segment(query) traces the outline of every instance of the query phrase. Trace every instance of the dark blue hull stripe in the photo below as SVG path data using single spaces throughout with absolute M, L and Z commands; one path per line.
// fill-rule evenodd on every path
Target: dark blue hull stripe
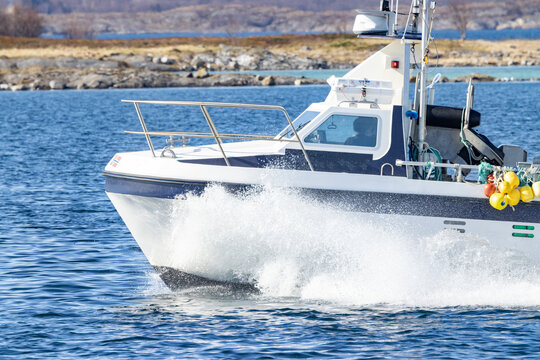
M 376 161 L 372 159 L 372 155 L 352 153 L 348 153 L 317 151 L 307 151 L 315 171 L 334 172 L 341 172 L 363 174 L 379 175 L 383 164 L 393 162 L 397 159 L 403 160 L 404 156 L 391 158 L 385 157 Z M 285 155 L 264 155 L 240 157 L 227 157 L 231 166 L 240 167 L 263 168 L 273 168 L 299 170 L 310 170 L 301 150 L 286 150 Z M 207 158 L 209 159 L 187 160 L 178 159 L 177 162 L 192 164 L 219 166 L 227 166 L 223 158 Z M 406 171 L 404 167 L 395 167 L 394 176 L 406 176 Z M 389 176 L 390 171 L 387 171 Z
M 208 182 L 197 182 L 181 181 L 158 179 L 151 179 L 131 176 L 127 177 L 119 176 L 115 176 L 105 173 L 106 177 L 106 191 L 110 193 L 114 193 L 134 195 L 149 197 L 164 198 L 172 199 L 178 195 L 189 193 L 201 194 L 208 185 Z
M 301 193 L 312 199 L 330 204 L 339 204 L 339 208 L 348 211 L 356 211 L 370 213 L 428 216 L 447 218 L 470 219 L 519 222 L 533 224 L 540 224 L 540 203 L 521 203 L 513 209 L 509 207 L 503 211 L 499 211 L 491 207 L 487 198 L 480 199 L 442 196 L 372 192 L 345 191 L 316 189 L 298 189 Z M 127 177 L 118 176 L 105 173 L 106 177 L 106 192 L 170 199 L 180 195 L 190 193 L 201 194 L 209 184 L 205 182 L 197 182 Z M 232 193 L 241 193 L 253 187 L 251 185 L 219 183 Z

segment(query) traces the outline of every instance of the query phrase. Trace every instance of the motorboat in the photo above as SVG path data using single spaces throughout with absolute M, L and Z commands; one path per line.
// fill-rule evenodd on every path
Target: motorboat
M 294 121 L 283 106 L 273 105 L 188 101 L 122 100 L 133 105 L 143 129 L 126 133 L 145 136 L 148 150 L 115 154 L 104 170 L 107 194 L 148 260 L 171 289 L 226 283 L 241 286 L 255 286 L 248 275 L 237 276 L 233 269 L 224 273 L 212 271 L 191 261 L 183 263 L 176 258 L 178 251 L 191 251 L 174 240 L 168 222 L 182 209 L 174 205 L 189 196 L 200 196 L 211 186 L 221 186 L 232 194 L 240 194 L 246 190 L 270 185 L 281 188 L 289 188 L 325 202 L 343 204 L 358 216 L 434 233 L 446 230 L 488 239 L 494 246 L 521 253 L 535 263 L 540 263 L 540 158 L 529 159 L 526 151 L 518 145 L 496 145 L 477 131 L 482 115 L 474 109 L 474 85 L 469 82 L 466 107 L 458 108 L 433 104 L 437 78 L 428 81 L 428 67 L 435 0 L 412 0 L 405 28 L 399 30 L 397 22 L 398 2 L 381 1 L 380 11 L 358 11 L 353 31 L 361 38 L 386 39 L 390 43 L 341 77 L 327 79 L 331 90 L 324 101 L 312 103 Z M 286 122 L 283 131 L 272 135 L 225 133 L 219 131 L 208 110 L 213 108 L 246 109 L 277 112 Z M 140 105 L 181 109 L 192 106 L 200 109 L 208 126 L 206 132 L 180 131 L 149 131 Z M 187 139 L 213 138 L 214 144 L 187 146 Z M 154 146 L 156 136 L 167 139 L 162 148 Z

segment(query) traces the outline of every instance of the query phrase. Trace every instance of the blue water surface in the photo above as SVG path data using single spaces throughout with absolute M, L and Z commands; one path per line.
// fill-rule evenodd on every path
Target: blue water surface
M 498 30 L 492 29 L 468 30 L 466 36 L 466 40 L 481 40 L 498 41 L 520 39 L 536 39 L 540 38 L 540 29 L 536 28 L 532 28 L 528 29 L 504 29 Z M 461 37 L 459 31 L 450 29 L 446 29 L 444 30 L 434 30 L 432 35 L 436 38 L 443 39 L 460 39 Z
M 99 34 L 95 37 L 100 40 L 121 39 L 127 40 L 132 39 L 146 39 L 159 38 L 182 37 L 244 37 L 267 36 L 273 36 L 291 34 L 301 35 L 308 34 L 322 34 L 319 32 L 296 32 L 292 33 L 270 32 L 253 32 L 225 33 L 208 33 L 186 32 L 168 32 L 164 33 L 105 33 Z M 536 39 L 540 38 L 540 29 L 510 29 L 496 30 L 492 29 L 474 30 L 467 31 L 467 40 L 480 40 L 499 41 L 517 39 Z M 433 34 L 435 38 L 444 39 L 461 39 L 460 33 L 456 30 L 447 29 L 443 30 L 434 30 Z M 42 36 L 45 38 L 65 38 L 65 36 L 60 34 L 47 34 Z
M 517 306 L 496 302 L 479 306 L 449 305 L 442 301 L 431 306 L 349 303 L 284 296 L 252 295 L 216 289 L 171 293 L 156 276 L 104 192 L 103 168 L 116 152 L 146 149 L 145 138 L 124 134 L 123 130 L 138 130 L 138 121 L 131 105 L 119 103 L 121 99 L 199 100 L 281 104 L 295 117 L 310 103 L 324 100 L 328 86 L 303 87 L 179 89 L 19 92 L 0 92 L 1 165 L 0 180 L 0 327 L 4 330 L 0 342 L 0 357 L 17 359 L 130 358 L 369 358 L 461 359 L 466 358 L 536 358 L 540 352 L 540 299 L 535 306 Z M 484 114 L 480 130 L 497 143 L 520 143 L 533 155 L 540 155 L 538 98 L 540 82 L 524 83 L 482 83 L 477 86 L 476 108 Z M 286 125 L 278 116 L 265 123 L 263 118 L 252 116 L 216 121 L 221 130 L 243 132 L 252 130 L 276 132 Z M 439 87 L 437 99 L 450 105 L 464 106 L 466 84 L 444 84 Z M 196 119 L 165 113 L 160 126 L 205 130 L 202 116 Z M 151 129 L 158 125 L 160 110 L 145 109 Z
M 536 80 L 540 79 L 540 66 L 483 66 L 481 67 L 431 67 L 429 70 L 429 75 L 431 79 L 438 73 L 450 79 L 454 79 L 463 76 L 467 76 L 471 74 L 479 74 L 491 76 L 497 79 L 506 81 L 523 80 Z M 229 71 L 215 72 L 218 73 L 245 73 L 266 76 L 270 75 L 277 76 L 290 76 L 321 79 L 326 79 L 331 76 L 342 77 L 352 69 L 325 69 L 323 70 L 258 70 L 233 72 Z

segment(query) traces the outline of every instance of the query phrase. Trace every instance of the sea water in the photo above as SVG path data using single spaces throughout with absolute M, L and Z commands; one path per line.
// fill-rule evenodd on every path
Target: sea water
M 536 39 L 540 38 L 540 29 L 536 28 L 530 29 L 510 29 L 496 30 L 492 29 L 476 30 L 471 30 L 467 31 L 467 40 L 479 40 L 500 41 L 512 39 Z M 159 38 L 182 37 L 200 37 L 204 36 L 221 37 L 226 38 L 231 37 L 231 33 L 197 33 L 173 32 L 171 33 L 125 33 L 121 34 L 111 33 L 105 33 L 99 34 L 95 37 L 100 40 L 121 39 L 125 40 L 134 39 L 146 39 Z M 276 36 L 290 34 L 302 35 L 307 34 L 320 34 L 320 32 L 297 32 L 291 33 L 269 32 L 243 32 L 234 34 L 235 37 Z M 433 30 L 434 37 L 440 39 L 461 39 L 459 31 L 455 30 Z M 47 34 L 42 36 L 45 38 L 65 38 L 65 36 L 60 34 Z
M 281 104 L 295 117 L 310 103 L 323 100 L 328 90 L 326 86 L 295 87 L 68 91 L 0 93 L 1 114 L 0 230 L 0 324 L 4 332 L 0 341 L 0 358 L 263 358 L 536 358 L 540 352 L 540 269 L 524 255 L 492 247 L 490 240 L 445 231 L 424 236 L 401 232 L 398 224 L 376 225 L 339 207 L 316 203 L 291 190 L 267 188 L 235 198 L 216 185 L 199 197 L 189 197 L 174 204 L 181 216 L 167 213 L 179 239 L 178 260 L 205 263 L 217 272 L 228 267 L 257 281 L 261 294 L 243 293 L 220 287 L 170 292 L 155 274 L 104 193 L 103 167 L 116 152 L 146 149 L 145 137 L 124 134 L 123 130 L 138 130 L 138 120 L 131 105 L 119 103 L 121 99 L 197 100 Z M 496 144 L 513 143 L 522 145 L 531 156 L 540 156 L 538 82 L 477 84 L 475 108 L 483 113 L 481 131 Z M 286 125 L 283 119 L 270 113 L 244 112 L 238 116 L 228 112 L 212 111 L 219 131 L 275 133 Z M 203 117 L 194 109 L 147 107 L 141 108 L 151 130 L 183 130 L 206 131 Z M 466 84 L 441 84 L 437 91 L 437 101 L 452 106 L 464 106 Z M 159 150 L 166 143 L 157 137 L 153 142 Z
M 540 79 L 540 66 L 483 66 L 471 67 L 434 67 L 429 69 L 428 79 L 432 79 L 439 73 L 443 76 L 451 80 L 459 77 L 468 76 L 472 74 L 478 74 L 490 76 L 503 81 L 526 80 L 535 80 Z M 323 70 L 260 70 L 232 72 L 230 71 L 217 72 L 220 73 L 245 73 L 266 76 L 289 76 L 310 78 L 319 79 L 326 79 L 331 76 L 342 77 L 352 69 L 325 69 Z

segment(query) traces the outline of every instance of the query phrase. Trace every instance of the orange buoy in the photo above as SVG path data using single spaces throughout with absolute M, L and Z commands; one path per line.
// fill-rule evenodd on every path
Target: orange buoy
M 521 201 L 527 203 L 533 200 L 535 195 L 531 187 L 529 186 L 524 186 L 519 189 L 521 196 Z
M 487 176 L 487 180 L 488 184 L 493 184 L 495 181 L 493 173 L 491 173 Z
M 520 189 L 513 189 L 507 194 L 506 198 L 508 205 L 512 206 L 516 206 L 520 201 L 521 194 L 519 190 Z
M 497 189 L 493 183 L 489 183 L 484 185 L 484 192 L 485 196 L 489 198 L 490 197 L 495 193 Z
M 506 208 L 507 207 L 507 203 L 505 197 L 505 195 L 499 192 L 497 192 L 490 196 L 490 203 L 492 207 L 498 210 L 502 210 Z

